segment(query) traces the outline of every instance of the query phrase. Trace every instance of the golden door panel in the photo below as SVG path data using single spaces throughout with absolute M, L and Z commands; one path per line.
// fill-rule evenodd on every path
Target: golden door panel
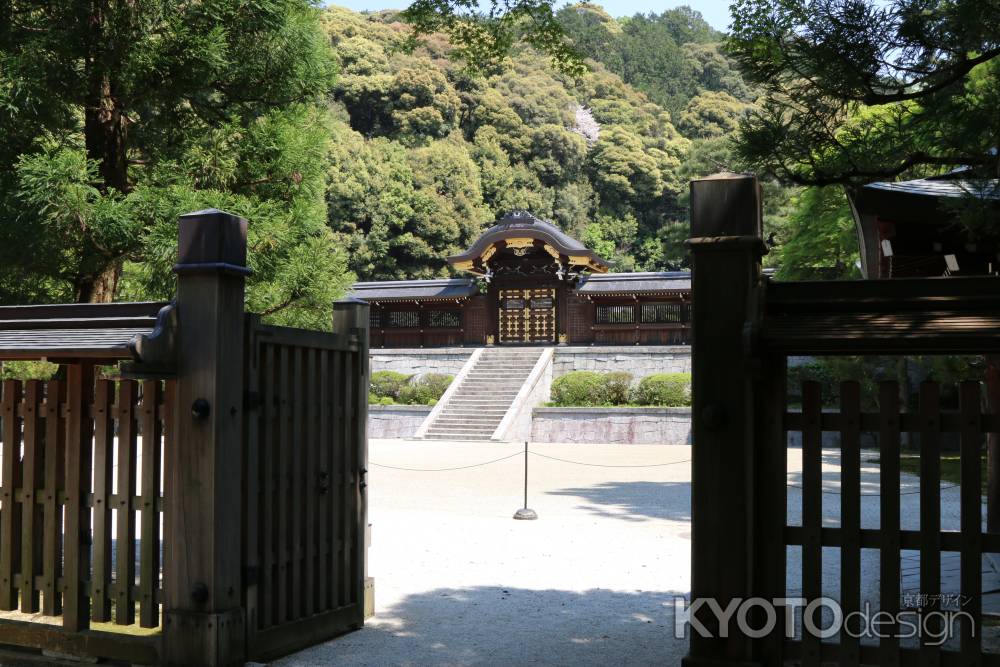
M 543 289 L 505 289 L 499 291 L 499 342 L 507 343 L 556 342 L 556 292 L 552 287 Z

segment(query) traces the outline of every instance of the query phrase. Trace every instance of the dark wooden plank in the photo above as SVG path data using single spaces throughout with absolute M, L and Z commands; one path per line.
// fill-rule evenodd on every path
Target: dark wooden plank
M 841 606 L 845 617 L 860 610 L 860 554 L 861 505 L 860 472 L 861 468 L 860 453 L 860 387 L 858 382 L 842 382 L 840 387 L 841 441 L 841 526 L 843 543 L 840 551 L 841 561 L 840 581 L 841 593 Z M 846 622 L 840 636 L 840 666 L 856 666 L 860 664 L 859 627 L 850 628 Z
M 940 433 L 939 429 L 940 389 L 938 383 L 929 381 L 921 384 L 919 409 L 923 427 L 920 433 L 920 593 L 927 597 L 927 603 L 921 610 L 925 615 L 939 610 L 941 560 L 940 555 L 941 542 L 940 473 Z M 924 665 L 940 665 L 940 647 L 932 644 L 927 632 L 921 635 L 921 660 Z M 934 617 L 925 619 L 930 625 L 929 632 L 936 635 L 940 630 L 940 618 Z
M 37 613 L 40 609 L 40 596 L 34 580 L 42 571 L 42 507 L 36 500 L 44 485 L 43 463 L 44 451 L 43 389 L 41 381 L 31 380 L 26 383 L 22 413 L 23 425 L 22 497 L 20 580 L 20 593 L 21 611 L 25 613 Z
M 317 535 L 318 555 L 317 574 L 318 610 L 324 611 L 332 608 L 329 594 L 331 578 L 330 544 L 331 534 L 330 526 L 331 506 L 330 500 L 333 496 L 331 489 L 331 477 L 330 473 L 332 440 L 331 421 L 333 409 L 331 402 L 331 357 L 335 354 L 325 350 L 321 350 L 318 357 L 319 379 L 318 393 L 319 417 L 318 432 L 316 445 L 318 453 L 318 474 L 317 485 L 318 499 Z
M 45 461 L 44 465 L 45 487 L 43 502 L 43 614 L 53 616 L 62 613 L 62 594 L 57 584 L 62 574 L 63 516 L 60 498 L 65 482 L 65 429 L 60 415 L 65 396 L 65 384 L 61 381 L 48 381 L 46 388 L 45 415 Z
M 71 632 L 51 624 L 4 619 L 1 627 L 3 644 L 44 650 L 69 655 L 104 659 L 115 664 L 152 665 L 160 664 L 160 653 L 161 639 L 160 635 L 135 636 L 124 633 L 93 630 L 82 632 Z M 22 656 L 8 664 L 27 665 L 47 664 L 56 665 L 78 664 L 77 661 L 57 661 L 40 656 Z
M 280 441 L 279 413 L 280 409 L 280 397 L 276 375 L 274 345 L 265 345 L 260 388 L 263 404 L 264 422 L 260 432 L 260 447 L 262 455 L 262 498 L 260 514 L 261 575 L 259 587 L 259 628 L 267 628 L 274 623 L 276 594 L 275 587 L 283 584 L 276 574 L 277 534 L 276 521 L 279 490 L 280 486 L 279 473 L 276 459 Z
M 244 561 L 244 588 L 243 599 L 245 610 L 245 623 L 248 635 L 256 632 L 259 626 L 260 607 L 260 572 L 261 566 L 259 529 L 261 518 L 261 488 L 260 477 L 263 473 L 260 464 L 260 428 L 262 419 L 261 392 L 261 346 L 257 342 L 256 327 L 259 323 L 259 316 L 248 314 L 245 320 L 244 369 L 244 381 L 248 398 L 257 397 L 257 401 L 244 400 L 244 425 L 245 451 L 243 458 L 242 491 L 242 503 L 245 510 L 243 515 L 242 550 Z
M 279 350 L 278 382 L 280 399 L 280 432 L 278 442 L 278 461 L 279 477 L 277 531 L 276 557 L 278 562 L 278 576 L 275 585 L 277 610 L 276 611 L 275 624 L 285 623 L 289 618 L 289 590 L 292 586 L 290 564 L 292 553 L 290 546 L 291 500 L 291 473 L 290 451 L 293 446 L 291 428 L 291 375 L 293 371 L 290 349 L 283 345 Z
M 979 430 L 981 405 L 980 386 L 978 382 L 968 381 L 960 384 L 960 409 L 965 427 L 961 435 L 960 448 L 961 483 L 960 514 L 962 549 L 960 559 L 961 590 L 964 606 L 960 609 L 969 615 L 962 617 L 960 633 L 961 652 L 966 665 L 979 665 L 981 661 L 982 637 L 982 519 L 981 492 L 981 459 L 983 440 L 983 433 Z
M 894 619 L 900 608 L 901 587 L 900 572 L 900 468 L 899 391 L 898 382 L 881 382 L 879 388 L 880 424 L 879 430 L 880 488 L 880 526 L 881 532 L 880 565 L 880 611 L 885 611 Z M 894 621 L 884 626 L 885 632 L 879 643 L 879 663 L 888 667 L 899 666 L 899 644 Z
M 331 552 L 330 587 L 329 608 L 337 608 L 346 605 L 346 595 L 342 585 L 341 573 L 346 565 L 344 557 L 344 532 L 346 528 L 345 504 L 346 500 L 345 449 L 343 445 L 344 421 L 344 397 L 343 374 L 345 353 L 333 352 L 332 357 L 331 394 L 331 440 L 329 444 L 331 459 L 330 477 L 331 481 L 330 504 Z
M 802 547 L 802 591 L 807 603 L 822 597 L 822 552 L 821 539 L 822 517 L 822 460 L 821 437 L 819 418 L 821 410 L 821 386 L 815 382 L 804 382 L 802 386 L 803 423 L 802 438 L 802 526 L 804 543 Z M 820 665 L 819 638 L 803 632 L 803 648 L 802 665 L 813 667 Z
M 21 459 L 20 452 L 21 436 L 20 421 L 17 415 L 17 407 L 21 399 L 22 385 L 20 381 L 7 380 L 3 382 L 2 413 L 3 419 L 2 467 L 0 483 L 0 563 L 0 609 L 9 611 L 18 608 L 18 592 L 15 581 L 15 575 L 18 571 L 21 552 L 21 512 L 19 504 L 15 502 L 15 494 L 21 483 Z
M 92 453 L 93 425 L 89 417 L 89 407 L 93 401 L 94 381 L 94 366 L 88 362 L 67 366 L 67 411 L 66 484 L 63 627 L 68 631 L 77 632 L 88 629 L 90 624 L 90 600 L 85 588 L 90 576 L 90 539 L 91 517 L 87 501 L 92 479 Z
M 157 627 L 159 623 L 159 607 L 156 594 L 159 587 L 160 557 L 160 514 L 157 508 L 161 479 L 161 448 L 162 428 L 160 416 L 160 405 L 162 392 L 160 380 L 147 380 L 142 383 L 142 398 L 141 413 L 142 425 L 140 523 L 140 562 L 139 585 L 140 627 Z
M 135 510 L 133 499 L 136 490 L 137 444 L 136 409 L 138 398 L 136 381 L 125 380 L 120 383 L 116 408 L 118 422 L 116 536 L 115 589 L 115 623 L 120 625 L 133 624 L 135 620 L 134 590 L 135 578 Z
M 367 309 L 364 309 L 363 322 L 357 322 L 358 326 L 359 350 L 357 354 L 355 366 L 355 390 L 354 439 L 352 446 L 354 453 L 355 486 L 356 502 L 353 529 L 354 550 L 353 554 L 354 564 L 352 571 L 352 597 L 358 607 L 358 614 L 355 621 L 358 628 L 364 624 L 365 604 L 365 581 L 368 575 L 367 554 L 368 535 L 367 480 L 367 432 L 369 373 L 368 328 Z
M 304 616 L 303 543 L 303 516 L 305 500 L 304 490 L 305 458 L 304 423 L 306 416 L 303 391 L 305 378 L 304 365 L 304 349 L 296 347 L 292 349 L 293 367 L 291 380 L 292 386 L 292 410 L 291 439 L 286 445 L 290 450 L 291 491 L 290 495 L 291 513 L 291 543 L 289 548 L 291 588 L 290 592 L 291 618 L 296 619 Z
M 91 588 L 92 620 L 99 622 L 111 622 L 112 542 L 112 515 L 114 435 L 113 407 L 114 395 L 114 384 L 103 379 L 97 382 L 93 412 L 95 421 L 94 454 L 93 537 L 93 567 Z
M 356 610 L 352 607 L 337 608 L 281 626 L 267 629 L 249 639 L 247 649 L 247 659 L 254 661 L 269 661 L 298 650 L 306 648 L 336 637 L 354 628 L 353 619 Z
M 940 424 L 939 433 L 961 433 L 962 429 L 961 416 L 957 411 L 942 411 L 940 415 Z M 919 432 L 922 427 L 920 415 L 914 412 L 899 414 L 899 431 L 904 432 Z M 861 428 L 863 432 L 877 432 L 881 425 L 881 416 L 877 413 L 862 413 L 860 417 Z M 982 432 L 991 432 L 1000 431 L 1000 415 L 984 414 L 980 418 L 980 423 L 979 427 Z M 841 426 L 839 413 L 822 413 L 820 420 L 823 431 L 839 431 Z M 792 431 L 797 431 L 801 430 L 802 417 L 800 412 L 787 412 L 784 417 L 786 429 Z
M 316 574 L 318 554 L 317 533 L 317 506 L 320 500 L 318 491 L 319 457 L 318 426 L 320 393 L 317 386 L 317 352 L 314 348 L 306 351 L 306 375 L 303 396 L 305 403 L 304 472 L 303 487 L 305 504 L 303 513 L 303 538 L 304 558 L 302 575 L 304 592 L 303 611 L 307 617 L 317 611 L 317 596 L 319 588 Z

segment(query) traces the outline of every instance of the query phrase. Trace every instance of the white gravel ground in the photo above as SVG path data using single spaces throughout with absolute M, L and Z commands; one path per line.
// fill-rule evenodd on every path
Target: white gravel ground
M 567 445 L 534 444 L 533 452 L 597 465 L 581 466 L 531 455 L 528 505 L 540 514 L 535 522 L 513 521 L 512 514 L 522 503 L 523 459 L 518 456 L 485 466 L 446 472 L 414 472 L 381 467 L 438 468 L 465 466 L 517 453 L 522 445 L 385 440 L 370 443 L 370 522 L 374 525 L 369 574 L 375 578 L 376 616 L 360 631 L 285 658 L 276 664 L 285 666 L 338 665 L 554 665 L 677 665 L 687 650 L 686 640 L 674 639 L 673 597 L 689 592 L 690 547 L 690 446 Z M 824 525 L 839 524 L 839 453 L 825 450 L 824 455 Z M 878 465 L 865 463 L 862 478 L 862 522 L 865 527 L 878 528 Z M 789 524 L 801 523 L 801 450 L 789 450 Z M 878 576 L 877 551 L 863 551 L 862 597 L 877 604 Z M 916 478 L 903 474 L 903 528 L 913 528 L 919 504 Z M 839 596 L 839 559 L 835 549 L 824 555 L 824 595 Z M 942 528 L 958 528 L 958 488 L 942 491 Z M 795 574 L 800 554 L 790 548 L 788 590 L 791 595 L 801 586 Z M 595 467 L 660 464 L 655 467 Z
M 288 657 L 279 665 L 678 665 L 687 643 L 673 638 L 673 597 L 689 590 L 690 469 L 688 463 L 650 468 L 604 468 L 573 465 L 532 456 L 528 505 L 540 514 L 535 522 L 514 521 L 511 514 L 522 505 L 523 459 L 518 456 L 492 465 L 453 472 L 408 472 L 370 466 L 370 522 L 374 525 L 369 574 L 375 578 L 376 614 L 361 631 Z M 371 442 L 370 462 L 404 467 L 435 468 L 467 465 L 518 452 L 520 445 L 386 441 Z M 689 446 L 533 445 L 534 452 L 597 464 L 632 465 L 684 461 L 690 458 Z

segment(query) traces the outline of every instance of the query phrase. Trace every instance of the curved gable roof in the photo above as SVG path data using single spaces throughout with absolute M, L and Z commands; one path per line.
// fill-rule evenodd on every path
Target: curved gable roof
M 551 223 L 541 219 L 526 211 L 515 211 L 502 217 L 498 223 L 486 230 L 464 253 L 447 258 L 453 264 L 475 261 L 493 244 L 511 239 L 531 238 L 542 242 L 567 257 L 585 258 L 598 269 L 607 270 L 607 262 L 578 240 L 568 235 Z

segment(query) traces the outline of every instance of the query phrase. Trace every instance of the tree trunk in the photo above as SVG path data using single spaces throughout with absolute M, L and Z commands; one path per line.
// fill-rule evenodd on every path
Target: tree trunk
M 75 289 L 76 301 L 80 303 L 107 303 L 113 301 L 121 274 L 121 260 L 115 260 L 96 273 L 82 276 L 77 280 Z
M 987 433 L 987 533 L 1000 533 L 1000 433 Z M 1000 354 L 986 355 L 986 392 L 988 411 L 993 414 L 1000 414 Z

